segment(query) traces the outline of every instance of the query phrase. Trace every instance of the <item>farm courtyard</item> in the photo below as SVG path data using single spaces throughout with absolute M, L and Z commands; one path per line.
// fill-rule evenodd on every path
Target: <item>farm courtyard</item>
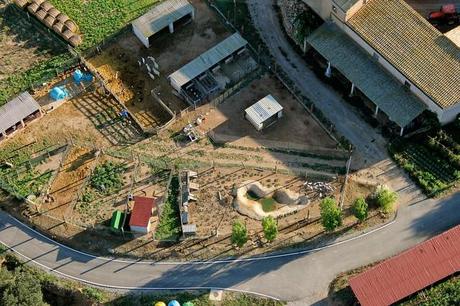
M 324 128 L 273 74 L 257 64 L 249 50 L 242 59 L 256 63 L 251 73 L 246 73 L 239 63 L 224 63 L 219 73 L 233 82 L 217 98 L 194 109 L 173 91 L 167 76 L 232 34 L 215 12 L 202 0 L 191 0 L 197 12 L 195 20 L 176 29 L 175 34 L 161 33 L 154 37 L 152 47 L 145 48 L 126 26 L 129 21 L 145 12 L 154 1 L 95 1 L 52 0 L 54 5 L 76 21 L 86 41 L 74 51 L 87 60 L 76 60 L 64 71 L 53 68 L 49 80 L 29 90 L 37 101 L 42 101 L 54 86 L 71 82 L 76 68 L 85 72 L 97 70 L 94 80 L 78 87 L 78 91 L 46 111 L 43 117 L 27 126 L 0 144 L 0 157 L 5 166 L 0 167 L 0 181 L 6 192 L 11 194 L 0 203 L 6 209 L 54 238 L 91 253 L 161 259 L 172 257 L 177 259 L 210 258 L 256 254 L 293 246 L 321 243 L 353 229 L 376 225 L 386 220 L 376 207 L 371 207 L 365 224 L 358 224 L 350 208 L 356 198 L 370 196 L 380 182 L 360 173 L 352 174 L 345 186 L 346 164 L 350 154 Z M 16 42 L 21 35 L 12 33 L 13 24 L 4 23 L 2 30 L 11 38 L 0 42 L 11 45 L 14 41 L 17 52 L 3 54 L 2 61 L 13 64 L 18 54 L 35 59 L 23 66 L 6 65 L 12 73 L 27 74 L 38 62 L 73 56 L 52 43 L 58 37 L 50 36 L 50 41 L 31 40 L 29 44 Z M 259 132 L 243 117 L 244 109 L 271 93 L 284 108 L 284 114 L 275 124 Z M 132 232 L 127 224 L 134 206 L 130 196 L 155 198 L 157 213 L 151 219 L 152 230 L 142 235 Z M 326 195 L 343 202 L 344 223 L 335 234 L 327 234 L 321 224 L 319 204 Z M 193 236 L 185 238 L 181 187 L 178 181 L 183 170 L 194 174 L 192 196 L 187 207 L 188 223 L 197 226 Z M 264 240 L 259 218 L 263 215 L 276 215 L 279 228 L 279 238 L 272 244 Z M 249 242 L 244 248 L 236 248 L 230 239 L 234 220 L 241 220 L 248 228 Z M 139 60 L 150 56 L 157 61 L 160 73 L 154 79 L 139 68 Z M 256 197 L 247 192 L 240 199 L 237 191 L 253 184 L 270 190 L 265 195 Z M 110 226 L 113 212 L 127 213 L 121 230 L 115 230 Z M 174 119 L 155 99 L 153 92 L 175 113 Z M 256 218 L 247 203 L 260 208 Z M 194 130 L 194 140 L 186 132 Z M 31 30 L 41 25 L 30 24 Z M 26 83 L 34 80 L 20 79 Z

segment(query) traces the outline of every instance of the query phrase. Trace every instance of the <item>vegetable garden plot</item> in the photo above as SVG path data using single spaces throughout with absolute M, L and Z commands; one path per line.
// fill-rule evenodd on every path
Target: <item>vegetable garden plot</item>
M 397 163 L 410 174 L 413 179 L 422 187 L 427 194 L 431 196 L 436 195 L 453 186 L 456 182 L 460 180 L 460 145 L 451 132 L 458 133 L 457 129 L 452 130 L 452 126 L 445 129 L 423 135 L 410 140 L 398 140 L 391 144 L 389 149 Z

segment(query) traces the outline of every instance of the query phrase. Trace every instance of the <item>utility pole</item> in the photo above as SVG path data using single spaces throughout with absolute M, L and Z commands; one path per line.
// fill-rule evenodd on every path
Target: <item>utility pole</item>
M 348 179 L 351 164 L 352 156 L 352 151 L 350 151 L 350 155 L 346 165 L 346 171 L 344 185 L 343 183 L 342 189 L 340 201 L 340 210 L 344 209 L 343 208 L 343 206 L 344 200 L 346 187 Z

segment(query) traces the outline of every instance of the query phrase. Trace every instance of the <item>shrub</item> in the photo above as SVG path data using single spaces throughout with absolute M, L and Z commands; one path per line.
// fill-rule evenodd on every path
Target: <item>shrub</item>
M 262 220 L 262 225 L 264 233 L 264 235 L 268 242 L 271 242 L 276 239 L 278 232 L 277 224 L 276 220 L 273 217 L 269 216 L 268 217 L 264 217 Z
M 352 210 L 355 217 L 361 222 L 362 222 L 367 218 L 368 214 L 368 205 L 363 197 L 359 197 L 361 198 L 356 199 L 352 206 Z
M 241 247 L 247 242 L 248 238 L 246 225 L 243 223 L 239 221 L 235 221 L 233 224 L 232 229 L 231 242 L 239 247 Z
M 338 226 L 342 225 L 342 214 L 340 209 L 337 205 L 334 199 L 328 197 L 321 200 L 320 206 L 321 222 L 326 231 L 331 231 L 335 230 Z
M 379 186 L 376 191 L 374 196 L 376 203 L 384 213 L 388 213 L 394 210 L 394 205 L 398 197 L 397 193 L 390 190 L 386 187 L 382 186 Z
M 36 281 L 34 277 L 30 274 L 17 269 L 14 273 L 14 282 L 9 282 L 3 292 L 3 295 L 1 299 L 1 305 L 9 306 L 24 305 L 45 305 L 43 300 L 43 296 L 40 283 Z
M 112 192 L 117 191 L 121 188 L 123 183 L 122 179 L 121 174 L 125 169 L 121 164 L 116 164 L 112 162 L 105 162 L 105 163 L 96 167 L 92 175 L 90 183 L 92 187 L 96 189 L 96 190 L 105 194 L 108 194 Z

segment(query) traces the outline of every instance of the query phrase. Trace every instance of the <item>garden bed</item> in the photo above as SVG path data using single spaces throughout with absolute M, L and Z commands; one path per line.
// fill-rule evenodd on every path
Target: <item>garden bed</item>
M 390 144 L 389 150 L 393 158 L 415 181 L 424 191 L 429 196 L 435 196 L 443 192 L 456 185 L 460 178 L 460 143 L 458 136 L 460 133 L 460 129 L 457 122 L 437 131 L 432 131 L 421 135 L 417 135 L 409 139 L 397 139 Z

